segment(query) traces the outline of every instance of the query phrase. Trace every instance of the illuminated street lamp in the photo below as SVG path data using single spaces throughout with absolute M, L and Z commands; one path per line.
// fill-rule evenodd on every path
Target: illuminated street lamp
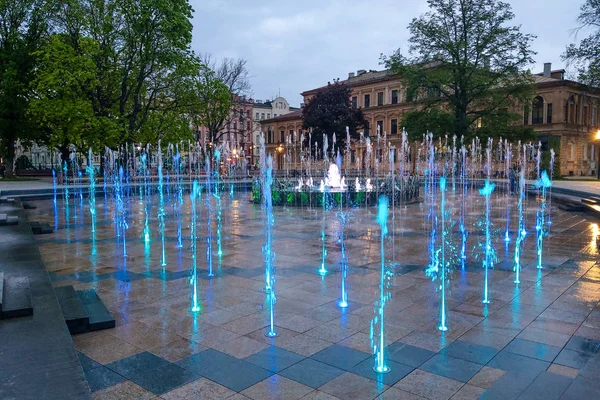
M 284 148 L 282 144 L 279 144 L 278 148 L 277 146 L 277 150 L 280 154 L 281 153 L 284 151 Z

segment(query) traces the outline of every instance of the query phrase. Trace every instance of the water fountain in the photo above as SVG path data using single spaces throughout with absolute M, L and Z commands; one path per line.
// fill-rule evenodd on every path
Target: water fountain
M 389 373 L 392 369 L 386 364 L 385 353 L 385 323 L 384 312 L 386 303 L 391 298 L 386 286 L 389 276 L 391 272 L 386 270 L 385 255 L 385 240 L 388 233 L 387 223 L 389 212 L 388 206 L 389 202 L 387 196 L 381 195 L 379 199 L 377 222 L 381 227 L 380 250 L 381 263 L 380 270 L 380 294 L 379 301 L 375 303 L 376 309 L 376 316 L 373 322 L 379 327 L 378 337 L 376 342 L 373 346 L 375 357 L 375 364 L 373 368 L 376 373 Z M 371 329 L 371 338 L 373 338 L 373 329 L 374 325 L 372 322 Z
M 275 255 L 273 251 L 273 231 L 274 223 L 271 184 L 273 183 L 272 173 L 273 167 L 273 158 L 269 155 L 261 159 L 261 173 L 262 195 L 263 208 L 265 225 L 265 242 L 263 248 L 263 252 L 265 263 L 265 275 L 266 283 L 267 301 L 269 308 L 269 315 L 270 321 L 268 330 L 264 335 L 268 337 L 277 337 L 278 335 L 274 327 L 274 306 L 276 302 L 275 283 L 275 274 L 274 265 Z M 261 156 L 265 155 L 264 136 L 260 136 L 260 150 Z
M 539 208 L 537 214 L 536 228 L 537 234 L 537 240 L 536 242 L 537 246 L 536 250 L 537 258 L 537 263 L 536 267 L 539 269 L 543 268 L 542 263 L 543 240 L 547 233 L 545 220 L 547 203 L 547 190 L 553 185 L 549 178 L 546 170 L 542 170 L 540 177 L 536 182 L 536 187 L 541 190 L 541 195 L 539 198 Z
M 190 283 L 192 287 L 191 306 L 191 312 L 199 312 L 201 309 L 198 292 L 197 256 L 197 237 L 196 233 L 197 209 L 197 201 L 201 196 L 201 189 L 196 180 L 194 180 L 192 189 L 190 195 L 192 214 L 190 225 L 190 251 L 192 255 L 192 270 L 190 279 Z
M 484 255 L 483 261 L 484 275 L 484 279 L 483 298 L 482 303 L 486 304 L 490 304 L 489 296 L 488 283 L 489 279 L 488 276 L 490 268 L 493 268 L 493 263 L 495 259 L 495 252 L 492 243 L 490 221 L 490 199 L 496 185 L 488 180 L 490 179 L 486 179 L 484 187 L 479 190 L 480 195 L 484 196 L 485 200 L 485 217 L 484 224 L 485 230 Z M 489 147 L 488 150 L 488 161 L 489 159 Z
M 165 245 L 165 215 L 166 217 L 164 194 L 163 171 L 163 161 L 160 140 L 158 146 L 158 180 L 159 202 L 159 210 L 157 215 L 159 220 L 159 227 L 161 238 L 161 265 L 163 268 L 167 266 L 166 252 Z
M 95 189 L 96 185 L 95 178 L 95 172 L 93 162 L 93 156 L 92 151 L 93 150 L 89 149 L 88 154 L 88 161 L 86 169 L 87 171 L 89 182 L 88 198 L 89 202 L 89 210 L 91 218 L 91 232 L 93 235 L 96 231 L 96 204 Z
M 341 276 L 341 293 L 340 298 L 337 304 L 341 308 L 345 308 L 349 306 L 348 300 L 347 285 L 346 281 L 348 272 L 348 260 L 346 255 L 345 230 L 346 225 L 349 219 L 353 214 L 348 211 L 340 212 L 334 213 L 339 222 L 339 237 L 338 241 L 341 247 L 341 258 L 340 262 Z

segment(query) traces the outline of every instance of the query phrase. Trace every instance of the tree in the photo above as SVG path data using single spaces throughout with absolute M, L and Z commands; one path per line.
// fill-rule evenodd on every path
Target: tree
M 191 93 L 191 79 L 198 71 L 200 63 L 191 51 L 191 24 L 192 10 L 187 0 L 58 0 L 53 21 L 64 44 L 71 47 L 72 51 L 58 52 L 65 58 L 56 60 L 56 64 L 70 65 L 74 57 L 81 60 L 74 65 L 86 68 L 70 72 L 79 76 L 91 74 L 88 81 L 91 86 L 75 89 L 80 92 L 82 102 L 90 102 L 94 117 L 92 126 L 97 137 L 102 138 L 102 144 L 115 148 L 120 145 L 133 142 L 154 143 L 161 139 L 181 140 L 191 138 L 191 128 L 184 129 L 185 115 L 194 99 Z M 47 71 L 51 77 L 53 71 Z
M 226 57 L 222 59 L 220 63 L 217 63 L 210 54 L 205 54 L 202 58 L 202 62 L 209 68 L 214 71 L 216 77 L 222 81 L 229 89 L 232 96 L 241 96 L 250 95 L 251 91 L 251 85 L 249 79 L 249 73 L 246 60 L 241 58 L 235 59 Z
M 533 92 L 533 80 L 525 67 L 533 62 L 530 45 L 535 36 L 521 33 L 519 26 L 510 26 L 509 22 L 514 17 L 509 4 L 495 0 L 428 0 L 430 11 L 415 19 L 409 25 L 410 36 L 409 57 L 404 56 L 400 50 L 388 57 L 383 57 L 383 62 L 406 81 L 408 87 L 407 94 L 415 99 L 423 109 L 440 108 L 449 112 L 454 118 L 454 133 L 458 137 L 470 135 L 478 121 L 493 120 L 498 121 L 500 117 L 515 113 L 506 110 L 520 110 L 519 104 L 530 102 Z
M 31 83 L 33 94 L 28 114 L 47 135 L 42 140 L 46 144 L 59 149 L 63 161 L 68 160 L 70 152 L 70 145 L 74 145 L 78 148 L 83 149 L 91 147 L 98 150 L 102 144 L 109 144 L 109 138 L 96 135 L 96 129 L 99 124 L 95 119 L 93 107 L 89 94 L 98 84 L 96 80 L 97 75 L 96 66 L 93 60 L 93 55 L 98 49 L 96 42 L 90 38 L 80 38 L 76 47 L 68 43 L 67 36 L 57 34 L 52 36 L 40 51 L 35 54 L 39 56 L 37 75 Z
M 321 90 L 306 104 L 302 111 L 303 123 L 303 129 L 311 129 L 311 138 L 313 142 L 319 143 L 322 148 L 325 135 L 328 137 L 329 148 L 335 152 L 339 150 L 341 154 L 345 151 L 346 133 L 346 127 L 348 127 L 351 138 L 355 139 L 358 138 L 358 130 L 367 125 L 362 112 L 359 108 L 353 108 L 351 102 L 351 88 L 348 86 L 335 80 L 333 84 L 329 84 Z M 336 134 L 336 140 L 335 147 L 333 144 L 333 134 Z
M 580 7 L 580 13 L 577 19 L 579 25 L 575 30 L 575 34 L 584 29 L 590 29 L 593 31 L 578 44 L 570 44 L 563 55 L 563 59 L 567 61 L 576 68 L 578 75 L 578 80 L 588 85 L 597 87 L 600 86 L 600 0 L 588 0 Z
M 438 108 L 428 108 L 430 109 L 419 110 L 405 113 L 402 120 L 402 127 L 406 129 L 408 136 L 410 140 L 420 140 L 423 134 L 430 131 L 436 138 L 444 136 L 448 134 L 453 135 L 455 131 L 455 121 L 453 115 Z
M 196 101 L 190 109 L 190 114 L 193 124 L 197 127 L 205 127 L 209 130 L 207 139 L 212 143 L 218 143 L 224 134 L 223 128 L 225 121 L 229 118 L 231 109 L 233 104 L 230 90 L 224 82 L 216 76 L 215 72 L 205 66 L 200 69 L 194 80 L 193 86 L 197 97 Z
M 0 154 L 6 158 L 6 175 L 11 178 L 14 173 L 13 169 L 16 141 L 20 140 L 25 143 L 29 140 L 34 139 L 38 131 L 27 116 L 30 98 L 30 92 L 29 83 L 35 75 L 36 56 L 34 54 L 39 47 L 41 41 L 48 31 L 47 21 L 48 5 L 43 0 L 0 0 L 0 61 Z

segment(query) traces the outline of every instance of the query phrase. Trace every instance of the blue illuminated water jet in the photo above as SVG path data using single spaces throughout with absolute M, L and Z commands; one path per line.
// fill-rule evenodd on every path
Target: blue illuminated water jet
M 162 247 L 161 266 L 165 267 L 167 264 L 165 246 L 165 218 L 166 214 L 165 209 L 164 193 L 163 174 L 163 163 L 160 142 L 159 140 L 158 147 L 158 176 L 159 180 L 158 184 L 159 196 L 159 212 L 158 210 L 159 227 L 161 238 Z
M 119 215 L 118 224 L 118 229 L 121 231 L 123 247 L 123 257 L 126 258 L 127 256 L 126 235 L 126 231 L 128 227 L 126 220 L 126 208 L 124 202 L 124 190 L 123 185 L 124 171 L 122 166 L 119 166 L 118 180 L 116 180 L 117 186 L 115 189 L 116 194 L 117 206 L 117 214 Z
M 325 276 L 328 272 L 326 266 L 326 262 L 327 250 L 325 242 L 326 231 L 326 220 L 325 216 L 327 211 L 327 206 L 328 204 L 326 191 L 324 191 L 321 196 L 322 200 L 322 214 L 321 229 L 322 227 L 321 234 L 321 245 L 322 249 L 321 254 L 321 265 L 319 271 L 318 271 L 321 276 Z
M 537 268 L 542 269 L 542 262 L 543 240 L 547 233 L 545 220 L 547 201 L 547 189 L 551 188 L 552 184 L 549 178 L 546 170 L 543 170 L 540 177 L 536 182 L 536 186 L 541 190 L 541 195 L 539 198 L 539 208 L 537 214 L 536 228 L 537 232 Z
M 273 236 L 274 219 L 272 205 L 272 195 L 271 188 L 273 180 L 272 175 L 273 165 L 273 161 L 270 155 L 264 158 L 265 153 L 264 148 L 264 137 L 262 134 L 260 138 L 261 151 L 261 183 L 263 196 L 262 198 L 265 221 L 265 243 L 263 247 L 263 251 L 265 263 L 265 275 L 267 282 L 267 301 L 269 308 L 269 318 L 270 316 L 269 328 L 265 335 L 268 337 L 275 337 L 279 334 L 275 331 L 274 324 L 274 306 L 276 302 L 274 265 L 275 255 L 273 251 Z
M 197 263 L 197 237 L 196 232 L 197 210 L 197 200 L 201 195 L 201 189 L 196 180 L 194 180 L 190 196 L 192 212 L 192 216 L 190 224 L 190 248 L 192 256 L 192 272 L 190 282 L 192 286 L 191 307 L 191 312 L 196 312 L 201 311 L 200 301 L 198 295 L 198 286 Z
M 384 330 L 385 326 L 384 311 L 386 303 L 390 297 L 389 293 L 386 289 L 386 282 L 389 275 L 385 265 L 385 239 L 388 233 L 387 223 L 389 212 L 388 206 L 389 202 L 387 196 L 381 195 L 379 198 L 377 221 L 381 228 L 380 251 L 381 262 L 380 275 L 380 298 L 377 304 L 376 302 L 377 314 L 375 321 L 379 326 L 379 335 L 376 342 L 373 347 L 375 358 L 375 364 L 373 368 L 376 373 L 389 373 L 392 369 L 386 364 L 385 355 L 385 335 Z M 370 336 L 373 338 L 373 331 Z
M 484 279 L 483 298 L 482 303 L 486 304 L 490 304 L 488 289 L 488 270 L 493 267 L 493 262 L 495 258 L 495 252 L 492 246 L 491 230 L 490 225 L 490 198 L 495 188 L 495 183 L 491 183 L 487 179 L 483 188 L 479 189 L 479 194 L 485 197 L 485 232 L 484 255 L 483 263 L 484 273 Z M 488 150 L 488 158 L 489 156 L 489 148 Z
M 53 200 L 54 206 L 56 209 L 57 203 L 57 190 L 56 173 L 53 167 L 52 171 L 53 183 Z
M 89 149 L 88 154 L 88 163 L 86 168 L 88 176 L 89 182 L 88 201 L 89 199 L 89 210 L 91 218 L 91 232 L 93 235 L 96 231 L 96 204 L 95 189 L 96 185 L 95 178 L 95 172 L 93 162 L 93 155 L 91 149 Z
M 149 208 L 150 196 L 150 190 L 148 174 L 149 174 L 147 152 L 140 155 L 140 172 L 143 176 L 143 185 L 140 185 L 140 191 L 143 195 L 144 209 L 144 228 L 142 234 L 143 239 L 145 243 L 149 243 L 151 240 L 151 232 L 149 224 L 149 216 L 150 212 Z
M 514 265 L 513 269 L 515 272 L 515 278 L 514 283 L 519 285 L 520 281 L 521 262 L 520 257 L 522 244 L 524 239 L 526 235 L 525 226 L 525 220 L 524 215 L 523 204 L 525 197 L 525 171 L 523 167 L 520 172 L 519 182 L 519 186 L 518 213 L 519 213 L 518 220 L 518 226 L 517 237 L 515 246 Z
M 353 214 L 350 212 L 338 212 L 334 214 L 339 221 L 339 237 L 338 241 L 341 247 L 341 259 L 340 263 L 341 269 L 341 294 L 340 299 L 337 304 L 341 308 L 345 308 L 349 305 L 348 301 L 348 297 L 347 286 L 346 282 L 348 271 L 348 261 L 346 253 L 345 232 L 346 223 Z
M 440 290 L 440 306 L 438 330 L 444 332 L 448 330 L 447 319 L 447 304 L 446 299 L 451 270 L 450 267 L 450 258 L 447 253 L 447 249 L 450 245 L 448 238 L 448 234 L 451 225 L 447 222 L 450 210 L 446 207 L 446 198 L 447 180 L 445 176 L 441 176 L 439 182 L 439 189 L 441 197 L 439 217 L 440 227 L 440 243 L 439 247 L 433 246 L 432 263 L 426 270 L 426 275 L 432 278 L 433 281 L 437 281 L 436 290 Z
M 207 193 L 206 197 L 207 217 L 207 242 L 206 257 L 208 268 L 208 276 L 210 277 L 214 276 L 213 268 L 212 243 L 212 216 L 213 212 L 212 207 L 212 200 L 211 202 L 212 195 L 211 166 L 211 162 L 210 157 L 206 157 L 205 163 L 206 175 L 206 183 Z
M 65 215 L 65 222 L 68 226 L 69 220 L 69 195 L 68 174 L 68 166 L 67 161 L 64 161 L 63 165 L 63 173 L 62 175 L 63 179 L 64 193 Z
M 174 167 L 176 171 L 176 188 L 177 198 L 174 203 L 174 207 L 177 220 L 177 248 L 183 248 L 182 238 L 181 217 L 181 207 L 183 204 L 183 183 L 181 179 L 181 155 L 177 149 L 177 153 L 173 157 L 173 161 Z

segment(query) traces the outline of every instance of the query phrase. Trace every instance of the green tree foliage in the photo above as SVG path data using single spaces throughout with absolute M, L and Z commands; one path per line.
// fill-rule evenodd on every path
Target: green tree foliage
M 9 177 L 13 175 L 13 167 L 15 151 L 15 144 L 18 139 L 25 143 L 30 139 L 34 139 L 37 131 L 27 116 L 30 98 L 29 83 L 35 75 L 35 67 L 36 59 L 34 52 L 39 48 L 41 40 L 46 34 L 48 28 L 46 23 L 48 10 L 46 2 L 39 0 L 0 0 L 0 149 L 0 153 L 6 160 L 6 173 Z
M 218 143 L 221 139 L 224 133 L 223 128 L 225 121 L 229 118 L 231 109 L 233 105 L 233 98 L 229 88 L 222 80 L 218 78 L 215 72 L 207 67 L 201 67 L 198 74 L 194 77 L 193 88 L 197 96 L 197 100 L 190 109 L 190 115 L 195 126 L 205 126 L 208 130 L 208 141 L 214 143 Z
M 90 38 L 81 38 L 76 48 L 65 41 L 66 37 L 62 35 L 54 35 L 49 39 L 47 44 L 35 55 L 39 56 L 37 77 L 30 83 L 34 94 L 32 98 L 29 111 L 30 115 L 47 135 L 43 138 L 46 144 L 59 149 L 64 160 L 68 158 L 70 144 L 74 145 L 81 149 L 91 147 L 98 149 L 102 143 L 107 143 L 107 138 L 96 135 L 97 123 L 89 93 L 98 85 L 96 65 L 93 60 L 93 56 L 98 50 L 97 42 Z
M 479 118 L 497 122 L 504 116 L 510 117 L 503 126 L 509 126 L 514 117 L 504 110 L 519 110 L 518 103 L 530 102 L 533 92 L 532 77 L 523 69 L 533 61 L 530 45 L 535 36 L 521 33 L 518 26 L 509 26 L 510 20 L 514 17 L 509 4 L 495 0 L 428 0 L 430 11 L 410 22 L 409 56 L 405 56 L 399 50 L 383 60 L 387 67 L 398 73 L 406 80 L 411 96 L 423 109 L 438 108 L 447 110 L 454 118 L 454 135 L 467 137 L 472 134 Z M 441 117 L 440 111 L 429 115 L 436 118 L 424 125 L 436 125 L 440 122 L 435 119 Z M 494 129 L 489 129 L 487 134 L 498 135 Z M 421 118 L 428 114 L 420 114 Z
M 578 79 L 582 82 L 591 86 L 600 87 L 600 0 L 587 0 L 580 8 L 580 14 L 577 20 L 580 26 L 574 31 L 578 32 L 583 29 L 587 29 L 591 30 L 590 34 L 581 40 L 579 44 L 570 44 L 563 55 L 563 59 L 567 60 L 572 65 L 574 65 L 578 73 Z
M 322 148 L 325 135 L 328 137 L 329 148 L 335 152 L 339 150 L 342 154 L 345 150 L 346 132 L 346 127 L 348 127 L 352 139 L 358 138 L 358 131 L 365 126 L 366 122 L 363 114 L 361 110 L 357 108 L 353 108 L 351 102 L 351 88 L 344 84 L 336 80 L 333 84 L 329 84 L 321 90 L 307 103 L 303 109 L 303 129 L 311 129 L 311 138 L 313 142 L 317 142 Z M 336 142 L 335 147 L 332 146 L 333 134 L 336 134 Z
M 409 112 L 404 114 L 402 121 L 402 126 L 406 131 L 410 140 L 418 140 L 422 139 L 422 135 L 427 132 L 431 132 L 436 138 L 454 134 L 455 128 L 455 123 L 453 115 L 438 108 L 430 108 Z
M 36 97 L 35 108 L 31 114 L 39 125 L 50 133 L 49 144 L 60 147 L 62 151 L 71 143 L 84 150 L 91 147 L 98 152 L 104 146 L 115 148 L 122 144 L 134 142 L 157 144 L 158 140 L 173 141 L 193 139 L 187 113 L 198 100 L 191 86 L 202 65 L 190 49 L 192 33 L 192 10 L 187 0 L 60 0 L 55 3 L 55 12 L 52 20 L 56 33 L 39 53 L 42 60 L 38 68 L 38 76 L 31 85 Z

